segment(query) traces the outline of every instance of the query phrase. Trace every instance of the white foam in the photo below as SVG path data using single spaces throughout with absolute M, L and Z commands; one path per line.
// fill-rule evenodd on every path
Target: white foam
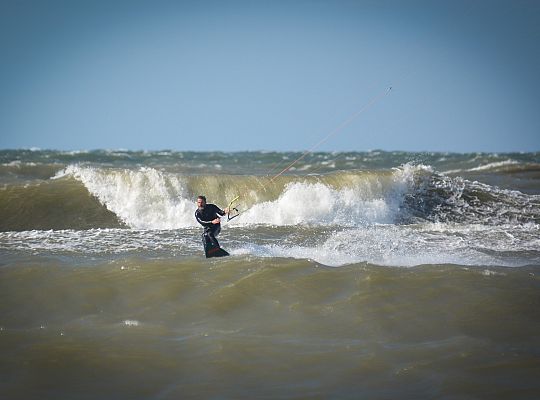
M 487 269 L 484 270 L 480 273 L 485 276 L 504 276 L 507 274 L 494 271 Z
M 337 190 L 321 183 L 293 183 L 288 185 L 280 197 L 274 201 L 257 204 L 245 213 L 238 223 L 251 223 L 281 225 L 289 225 L 306 224 L 323 225 L 332 224 L 347 225 L 364 224 L 372 220 L 388 221 L 392 219 L 395 210 L 383 199 L 362 199 L 362 194 L 360 188 L 354 188 Z
M 23 162 L 19 160 L 15 160 L 8 163 L 4 163 L 0 165 L 5 166 L 12 167 L 31 166 L 35 166 L 39 165 L 33 162 Z
M 444 171 L 441 173 L 445 175 L 448 174 L 456 174 L 464 171 L 461 169 L 453 169 L 455 170 L 450 170 Z
M 312 225 L 335 225 L 350 226 L 365 225 L 371 223 L 393 223 L 400 210 L 404 194 L 410 189 L 413 182 L 414 173 L 419 170 L 429 169 L 428 167 L 406 165 L 394 170 L 389 182 L 363 180 L 345 188 L 337 189 L 322 183 L 295 182 L 288 184 L 277 200 L 256 204 L 244 213 L 241 218 L 235 219 L 232 223 L 240 225 L 245 224 L 266 224 L 284 226 L 303 224 Z
M 103 255 L 137 253 L 144 252 L 156 254 L 187 254 L 195 251 L 200 252 L 199 231 L 195 232 L 192 228 L 180 230 L 149 230 L 115 229 L 65 230 L 6 232 L 0 232 L 0 251 L 12 249 L 19 251 L 26 251 L 36 254 L 48 253 L 63 254 Z M 132 270 L 140 267 L 136 265 L 132 265 L 127 269 Z
M 492 169 L 509 165 L 512 165 L 519 164 L 519 162 L 514 160 L 508 159 L 508 160 L 497 162 L 490 163 L 480 166 L 473 168 L 467 170 L 469 171 L 480 171 Z
M 538 262 L 538 234 L 539 226 L 534 224 L 517 226 L 508 225 L 495 228 L 491 226 L 432 223 L 414 225 L 373 224 L 361 227 L 335 230 L 325 239 L 320 241 L 317 245 L 289 244 L 284 241 L 278 243 L 242 245 L 231 252 L 236 255 L 249 254 L 261 257 L 290 257 L 300 259 L 310 259 L 328 266 L 341 266 L 349 264 L 365 262 L 380 265 L 408 267 L 427 264 L 447 264 L 516 267 Z M 512 231 L 512 235 L 508 236 L 508 231 Z
M 194 226 L 195 222 L 193 215 L 193 201 L 187 200 L 186 187 L 181 177 L 145 167 L 135 170 L 110 170 L 72 165 L 57 174 L 54 178 L 57 179 L 66 176 L 71 176 L 81 181 L 90 192 L 104 205 L 130 227 L 137 229 L 171 229 Z

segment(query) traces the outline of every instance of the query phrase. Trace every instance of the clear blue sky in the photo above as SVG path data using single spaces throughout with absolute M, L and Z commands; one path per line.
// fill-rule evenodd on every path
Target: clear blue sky
M 0 148 L 103 149 L 246 150 L 307 150 L 390 85 L 394 89 L 319 149 L 329 151 L 382 149 L 386 150 L 483 151 L 540 151 L 540 1 L 209 1 L 79 1 L 3 0 L 0 4 Z

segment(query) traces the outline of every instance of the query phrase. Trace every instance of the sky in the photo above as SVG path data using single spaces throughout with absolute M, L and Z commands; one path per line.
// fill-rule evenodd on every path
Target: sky
M 315 1 L 113 1 L 3 0 L 0 4 L 0 149 L 31 148 L 70 150 L 106 149 L 204 151 L 215 150 L 232 151 L 255 150 L 295 151 L 308 150 L 330 135 L 316 150 L 333 151 L 401 150 L 405 151 L 488 152 L 540 151 L 540 1 L 509 1 Z

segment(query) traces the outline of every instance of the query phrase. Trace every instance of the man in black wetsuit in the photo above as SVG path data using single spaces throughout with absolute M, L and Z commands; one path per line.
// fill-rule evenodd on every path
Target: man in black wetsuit
M 220 217 L 224 215 L 229 209 L 222 210 L 214 204 L 207 204 L 205 196 L 198 196 L 197 201 L 197 209 L 195 212 L 195 218 L 204 228 L 203 239 L 203 243 L 205 243 L 205 237 L 208 237 L 211 242 L 219 248 L 219 244 L 216 238 L 220 232 L 221 228 L 220 223 Z

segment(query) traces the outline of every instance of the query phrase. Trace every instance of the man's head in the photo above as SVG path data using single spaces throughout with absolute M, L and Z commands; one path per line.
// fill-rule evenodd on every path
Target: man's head
M 203 209 L 205 207 L 206 203 L 206 197 L 202 195 L 199 195 L 197 199 L 197 205 L 199 209 Z

